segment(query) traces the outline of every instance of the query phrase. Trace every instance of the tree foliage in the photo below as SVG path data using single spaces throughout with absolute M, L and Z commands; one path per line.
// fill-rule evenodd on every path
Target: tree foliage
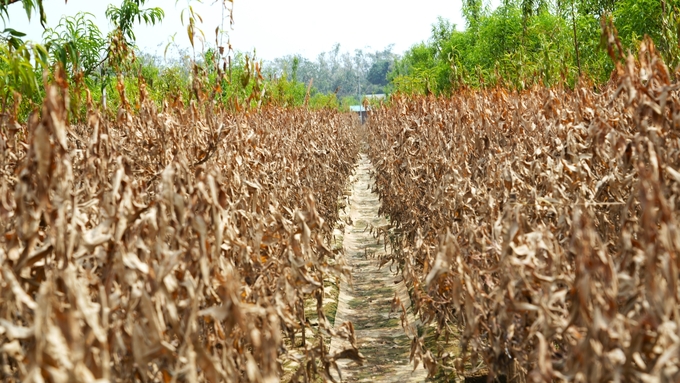
M 75 73 L 80 72 L 89 73 L 93 71 L 97 66 L 101 64 L 102 54 L 106 45 L 106 39 L 95 23 L 91 18 L 93 15 L 86 13 L 79 13 L 74 16 L 63 16 L 56 28 L 47 28 L 43 34 L 43 42 L 48 51 L 52 54 L 53 60 L 60 63 L 69 72 Z
M 146 9 L 141 7 L 146 3 L 146 0 L 123 0 L 122 4 L 118 7 L 110 4 L 105 12 L 106 16 L 113 24 L 120 34 L 125 38 L 125 42 L 131 45 L 137 40 L 133 30 L 135 23 L 141 24 L 143 22 L 148 25 L 154 25 L 159 22 L 164 18 L 164 11 L 159 7 L 150 8 Z
M 44 10 L 43 4 L 43 0 L 0 0 L 0 18 L 6 23 L 9 19 L 9 5 L 21 2 L 26 12 L 28 19 L 30 20 L 33 14 L 37 12 L 39 16 L 41 25 L 44 27 L 47 20 L 47 16 Z M 67 0 L 64 1 L 67 3 Z
M 166 47 L 166 58 L 161 58 L 138 52 L 134 27 L 138 22 L 154 26 L 166 16 L 161 8 L 145 8 L 146 0 L 122 0 L 119 6 L 109 5 L 106 15 L 114 30 L 107 35 L 102 33 L 90 14 L 82 13 L 62 18 L 56 26 L 45 28 L 42 45 L 24 41 L 25 33 L 9 28 L 0 33 L 0 53 L 4 54 L 0 62 L 0 74 L 6 74 L 0 90 L 1 126 L 14 119 L 25 120 L 28 114 L 40 104 L 44 95 L 41 78 L 44 69 L 49 69 L 48 78 L 54 78 L 55 68 L 63 68 L 62 78 L 70 88 L 70 119 L 77 120 L 85 118 L 87 113 L 86 100 L 90 100 L 108 111 L 137 110 L 145 98 L 150 98 L 159 105 L 183 105 L 195 101 L 212 100 L 222 107 L 235 110 L 258 108 L 264 104 L 287 106 L 307 105 L 312 108 L 341 108 L 347 95 L 358 89 L 367 92 L 383 89 L 383 85 L 371 85 L 366 79 L 370 65 L 378 59 L 391 61 L 394 55 L 366 54 L 359 50 L 354 56 L 340 54 L 339 46 L 326 59 L 321 57 L 319 66 L 310 71 L 309 61 L 292 56 L 280 61 L 281 66 L 271 65 L 268 78 L 264 77 L 262 63 L 257 60 L 255 54 L 235 52 L 228 43 L 226 47 L 221 42 L 227 32 L 223 30 L 225 21 L 234 22 L 227 1 L 218 2 L 228 14 L 216 31 L 215 45 L 208 43 L 201 28 L 202 19 L 189 1 L 182 13 L 181 22 L 187 29 L 187 35 L 192 45 L 191 52 L 177 46 L 173 37 Z M 29 15 L 39 12 L 42 0 L 22 1 Z M 8 6 L 19 1 L 0 0 L 0 16 L 9 17 Z M 175 56 L 167 58 L 167 50 L 173 46 L 178 48 Z M 324 91 L 311 87 L 313 77 L 319 80 L 314 84 Z M 337 94 L 330 87 L 348 93 Z M 328 74 L 324 79 L 320 72 Z M 41 13 L 42 21 L 47 21 Z
M 637 51 L 636 47 L 645 35 L 649 35 L 657 44 L 666 62 L 674 68 L 679 64 L 678 38 L 680 34 L 678 5 L 661 0 L 565 0 L 554 2 L 543 0 L 505 0 L 492 12 L 478 0 L 467 0 L 462 4 L 467 28 L 463 31 L 458 30 L 447 21 L 441 18 L 433 25 L 431 38 L 426 42 L 414 45 L 395 66 L 390 76 L 396 89 L 404 92 L 446 94 L 461 87 L 483 87 L 499 85 L 522 89 L 538 84 L 549 86 L 560 84 L 573 86 L 581 75 L 601 84 L 609 79 L 613 65 L 602 45 L 602 22 L 611 16 L 617 28 L 625 51 Z
M 83 13 L 63 17 L 54 28 L 46 27 L 46 17 L 41 0 L 23 0 L 21 2 L 29 18 L 35 13 L 39 14 L 41 23 L 45 28 L 42 45 L 24 41 L 25 33 L 7 27 L 0 35 L 0 47 L 4 53 L 0 68 L 6 79 L 4 86 L 0 91 L 0 99 L 2 103 L 2 114 L 7 117 L 7 106 L 18 103 L 22 106 L 14 108 L 13 119 L 20 110 L 24 114 L 41 101 L 44 91 L 39 85 L 43 70 L 50 68 L 63 68 L 72 92 L 71 103 L 71 112 L 78 116 L 77 110 L 83 107 L 80 101 L 85 90 L 105 92 L 108 81 L 113 77 L 107 71 L 120 72 L 127 69 L 134 60 L 133 50 L 135 39 L 133 28 L 135 23 L 157 24 L 163 18 L 164 12 L 159 8 L 141 8 L 147 0 L 123 0 L 119 8 L 111 4 L 105 13 L 115 28 L 108 36 L 104 35 L 93 20 L 91 14 Z M 0 15 L 6 24 L 9 20 L 9 6 L 20 1 L 0 0 Z M 0 122 L 4 124 L 8 118 L 3 118 Z
M 376 85 L 384 86 L 388 84 L 387 74 L 388 74 L 390 66 L 390 61 L 383 60 L 383 61 L 374 62 L 368 72 L 367 79 L 371 84 Z

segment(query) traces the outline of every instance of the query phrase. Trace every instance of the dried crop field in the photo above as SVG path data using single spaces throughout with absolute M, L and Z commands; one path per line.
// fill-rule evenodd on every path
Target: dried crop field
M 678 277 L 680 268 L 680 86 L 670 83 L 668 71 L 649 44 L 643 44 L 638 61 L 631 57 L 619 67 L 612 85 L 600 93 L 582 85 L 573 90 L 535 89 L 520 94 L 499 90 L 463 92 L 448 99 L 400 99 L 373 114 L 368 134 L 369 153 L 376 168 L 376 188 L 382 200 L 382 212 L 390 216 L 394 229 L 384 234 L 398 251 L 382 261 L 397 263 L 409 286 L 419 318 L 434 331 L 437 342 L 427 344 L 423 336 L 413 341 L 414 358 L 423 361 L 433 375 L 453 377 L 464 369 L 485 365 L 492 374 L 504 374 L 514 381 L 553 381 L 602 382 L 608 381 L 673 382 L 680 381 L 680 289 Z M 461 354 L 451 353 L 451 343 L 460 338 Z
M 416 368 L 426 368 L 432 378 L 451 381 L 469 375 L 505 375 L 509 381 L 680 382 L 680 287 L 678 283 L 680 240 L 680 90 L 650 43 L 644 42 L 637 60 L 631 57 L 618 67 L 609 86 L 597 91 L 583 84 L 573 90 L 537 88 L 519 93 L 500 89 L 459 92 L 450 98 L 393 96 L 390 105 L 374 109 L 364 129 L 351 116 L 332 110 L 266 108 L 234 115 L 219 110 L 210 103 L 154 107 L 142 88 L 136 113 L 125 98 L 116 116 L 102 114 L 90 106 L 87 124 L 67 124 L 67 87 L 49 86 L 43 107 L 23 126 L 16 123 L 0 135 L 0 379 L 9 382 L 225 382 L 332 381 L 340 359 L 353 360 L 348 379 L 395 381 L 423 376 L 376 360 L 377 350 L 396 359 L 409 353 Z M 361 279 L 351 301 L 328 302 L 329 281 L 350 280 L 352 267 L 361 268 Z M 353 258 L 347 264 L 333 234 L 345 201 L 355 201 L 344 218 Z M 394 279 L 369 264 L 369 249 L 377 264 L 401 274 Z M 331 323 L 325 310 L 335 305 L 346 323 Z M 409 338 L 394 334 L 403 325 Z M 412 321 L 407 296 L 418 322 Z M 360 157 L 359 173 L 350 178 Z M 355 181 L 347 198 L 349 179 Z
M 27 126 L 16 126 L 0 136 L 0 231 L 0 380 L 7 382 L 200 382 L 278 382 L 284 364 L 303 380 L 326 374 L 339 355 L 328 355 L 328 336 L 353 336 L 347 331 L 337 334 L 324 316 L 323 280 L 344 270 L 328 243 L 338 214 L 337 203 L 359 152 L 352 118 L 334 111 L 313 111 L 266 108 L 256 113 L 236 117 L 212 111 L 208 105 L 200 113 L 194 104 L 158 110 L 150 103 L 143 104 L 137 115 L 121 110 L 115 120 L 91 111 L 86 126 L 65 124 L 65 89 L 51 86 L 41 113 L 34 114 Z M 314 327 L 305 315 L 305 301 L 317 306 Z M 302 347 L 300 337 L 307 330 L 315 339 Z M 345 358 L 355 350 L 339 350 Z

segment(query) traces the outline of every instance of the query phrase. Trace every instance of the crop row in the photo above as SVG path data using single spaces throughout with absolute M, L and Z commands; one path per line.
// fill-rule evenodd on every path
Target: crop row
M 68 92 L 57 86 L 50 86 L 41 112 L 33 114 L 26 127 L 15 124 L 0 132 L 0 324 L 0 378 L 8 382 L 179 381 L 275 382 L 282 375 L 282 366 L 299 366 L 293 377 L 309 379 L 311 374 L 325 374 L 338 356 L 329 355 L 324 337 L 335 333 L 323 313 L 323 278 L 343 271 L 328 245 L 337 216 L 337 200 L 351 171 L 359 148 L 350 118 L 336 112 L 268 109 L 250 115 L 232 116 L 192 104 L 158 112 L 150 102 L 144 102 L 137 115 L 121 108 L 114 121 L 90 109 L 86 126 L 67 124 Z M 305 300 L 317 302 L 318 326 L 312 327 L 305 315 Z M 306 331 L 315 333 L 317 341 L 300 348 L 299 336 Z
M 383 211 L 393 222 L 389 237 L 396 252 L 387 261 L 397 264 L 411 291 L 415 309 L 426 330 L 433 329 L 436 342 L 428 342 L 425 336 L 413 340 L 414 359 L 428 365 L 432 374 L 456 375 L 483 362 L 492 374 L 508 374 L 510 379 L 589 382 L 620 381 L 668 382 L 680 380 L 680 280 L 680 93 L 650 41 L 643 43 L 639 56 L 618 64 L 610 87 L 597 91 L 583 83 L 574 90 L 537 88 L 519 93 L 504 90 L 464 91 L 449 98 L 395 99 L 391 106 L 373 111 L 367 134 Z M 460 353 L 445 342 L 448 338 L 460 340 Z

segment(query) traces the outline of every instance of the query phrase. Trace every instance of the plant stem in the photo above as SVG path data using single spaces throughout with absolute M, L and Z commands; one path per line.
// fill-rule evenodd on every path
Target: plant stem
M 576 58 L 579 76 L 580 78 L 581 74 L 581 67 L 579 51 L 579 46 L 577 37 L 576 22 L 575 14 L 574 9 L 574 1 L 572 1 L 571 4 L 572 21 L 575 51 Z

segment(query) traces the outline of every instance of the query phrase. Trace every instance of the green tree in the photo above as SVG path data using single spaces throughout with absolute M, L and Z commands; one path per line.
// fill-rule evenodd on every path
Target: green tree
M 143 22 L 148 25 L 154 25 L 162 21 L 164 17 L 164 12 L 161 7 L 147 8 L 141 8 L 148 0 L 123 0 L 120 6 L 109 5 L 105 13 L 107 17 L 114 26 L 116 31 L 123 37 L 128 45 L 133 45 L 136 40 L 136 37 L 133 30 L 133 26 L 137 23 L 141 24 Z
M 367 78 L 370 83 L 375 85 L 384 86 L 388 84 L 387 74 L 388 74 L 390 67 L 390 62 L 386 61 L 381 61 L 373 63 L 368 73 Z
M 75 74 L 81 72 L 87 76 L 102 63 L 102 53 L 106 46 L 106 39 L 92 19 L 92 14 L 79 12 L 74 16 L 63 16 L 56 28 L 47 28 L 43 33 L 43 43 L 52 56 L 55 62 L 59 62 L 68 72 Z
M 47 67 L 47 53 L 42 46 L 37 45 L 33 46 L 22 44 L 16 47 L 9 44 L 0 42 L 0 128 L 4 127 L 6 123 L 17 119 L 19 114 L 26 114 L 31 104 L 40 101 L 41 95 L 40 69 Z M 9 108 L 12 108 L 12 113 L 9 113 Z
M 482 16 L 482 0 L 463 0 L 463 6 L 462 11 L 467 23 L 468 28 L 474 29 Z
M 397 62 L 389 76 L 395 89 L 406 92 L 447 94 L 461 87 L 469 86 L 480 87 L 502 85 L 520 89 L 536 84 L 551 85 L 564 80 L 573 85 L 578 75 L 571 30 L 567 25 L 568 19 L 547 1 L 507 0 L 492 12 L 480 8 L 478 13 L 467 9 L 468 27 L 465 31 L 458 31 L 447 21 L 440 19 L 433 25 L 432 35 L 428 41 L 414 46 Z M 466 2 L 468 8 L 480 5 L 474 2 Z
M 613 14 L 618 32 L 624 46 L 632 48 L 647 34 L 659 45 L 662 41 L 662 22 L 664 15 L 662 8 L 662 1 L 658 0 L 620 0 L 616 2 Z M 660 46 L 660 50 L 667 50 L 669 46 Z

